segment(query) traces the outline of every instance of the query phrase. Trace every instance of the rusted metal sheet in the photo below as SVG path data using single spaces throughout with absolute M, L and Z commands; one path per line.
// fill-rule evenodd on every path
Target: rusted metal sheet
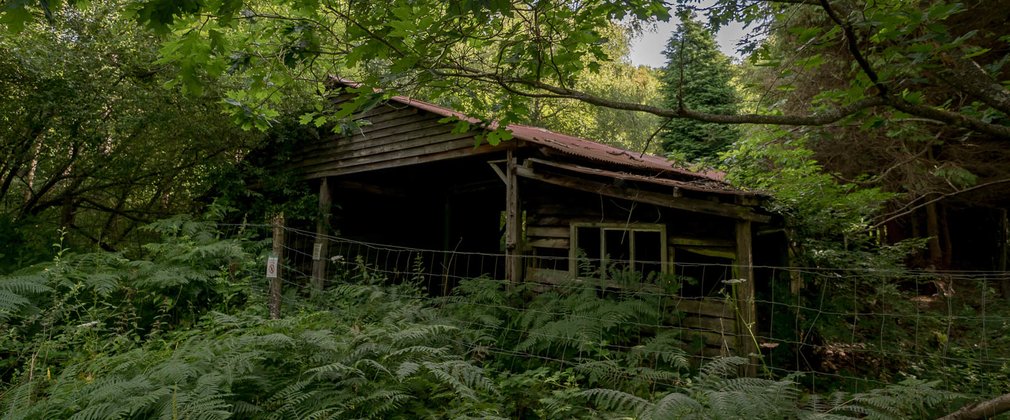
M 593 169 L 595 173 L 616 178 L 649 182 L 697 191 L 746 196 L 760 196 L 760 194 L 741 190 L 730 185 L 724 181 L 725 173 L 710 170 L 694 171 L 677 167 L 670 161 L 664 157 L 627 150 L 556 132 L 543 128 L 517 124 L 507 125 L 514 138 L 535 145 L 547 148 L 551 151 L 605 164 L 621 166 L 638 173 L 633 174 L 606 170 L 601 168 Z M 403 96 L 390 97 L 390 102 L 416 108 L 439 116 L 453 118 L 479 125 L 481 121 L 454 110 L 424 101 Z M 350 80 L 334 78 L 335 83 L 355 87 L 360 85 Z M 484 129 L 498 129 L 497 123 L 492 123 Z M 591 169 L 584 166 L 578 169 Z

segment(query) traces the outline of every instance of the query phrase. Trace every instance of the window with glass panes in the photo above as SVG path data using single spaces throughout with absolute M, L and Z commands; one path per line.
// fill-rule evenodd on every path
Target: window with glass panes
M 667 243 L 664 224 L 616 224 L 594 223 L 572 223 L 571 228 L 571 260 L 575 262 L 570 268 L 575 276 L 595 276 L 606 277 L 608 271 L 632 269 L 641 274 L 643 279 L 649 278 L 650 273 L 662 273 L 666 271 Z

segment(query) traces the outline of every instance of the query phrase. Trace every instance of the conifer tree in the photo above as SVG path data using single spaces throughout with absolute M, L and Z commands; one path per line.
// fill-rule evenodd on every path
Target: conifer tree
M 681 22 L 672 35 L 664 52 L 668 60 L 663 76 L 663 92 L 667 107 L 675 109 L 685 108 L 705 112 L 724 114 L 734 114 L 738 111 L 739 98 L 735 89 L 730 82 L 732 78 L 732 65 L 729 58 L 719 51 L 712 32 L 696 21 L 694 14 L 681 14 Z M 702 122 L 691 119 L 675 119 L 668 122 L 661 134 L 663 150 L 675 157 L 685 158 L 690 161 L 713 158 L 720 152 L 725 150 L 740 136 L 737 126 Z

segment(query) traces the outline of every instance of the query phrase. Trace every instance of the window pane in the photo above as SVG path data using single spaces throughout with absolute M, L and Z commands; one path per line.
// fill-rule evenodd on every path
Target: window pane
M 605 229 L 605 245 L 606 257 L 609 263 L 621 268 L 627 267 L 631 259 L 631 232 L 623 229 Z
M 599 270 L 600 262 L 602 257 L 600 253 L 601 246 L 600 239 L 600 229 L 593 227 L 577 227 L 577 248 L 576 252 L 577 262 L 577 273 L 581 276 L 596 276 Z
M 635 269 L 642 274 L 642 279 L 649 279 L 650 272 L 656 275 L 662 272 L 662 242 L 661 233 L 656 231 L 635 231 L 635 252 L 634 259 L 636 262 Z

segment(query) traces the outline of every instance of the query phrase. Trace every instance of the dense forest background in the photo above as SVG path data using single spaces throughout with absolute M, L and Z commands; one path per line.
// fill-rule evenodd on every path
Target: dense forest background
M 123 1 L 104 2 L 8 1 L 0 9 L 0 401 L 9 418 L 424 417 L 929 417 L 962 410 L 969 419 L 1010 407 L 1010 345 L 1008 256 L 1010 252 L 1010 122 L 1010 10 L 997 1 L 816 1 L 616 2 L 394 1 L 390 4 L 285 0 Z M 552 292 L 506 288 L 492 279 L 471 279 L 450 296 L 433 297 L 417 282 L 392 285 L 364 262 L 342 261 L 331 288 L 317 295 L 290 283 L 282 320 L 269 320 L 262 268 L 269 250 L 267 221 L 277 213 L 308 222 L 320 217 L 312 191 L 276 166 L 301 141 L 328 131 L 354 130 L 353 107 L 330 108 L 326 82 L 332 74 L 362 82 L 353 104 L 365 108 L 394 93 L 420 97 L 490 121 L 532 124 L 634 150 L 667 155 L 676 166 L 721 169 L 736 186 L 770 194 L 769 210 L 783 216 L 793 275 L 807 278 L 803 293 L 785 307 L 791 327 L 830 353 L 768 352 L 765 357 L 811 361 L 774 364 L 807 374 L 765 369 L 758 379 L 736 377 L 746 359 L 692 360 L 663 322 L 665 297 L 640 293 L 609 295 L 581 286 Z M 629 38 L 672 13 L 681 21 L 666 49 L 667 67 L 635 67 L 626 61 Z M 732 20 L 748 22 L 753 34 L 738 47 L 746 58 L 735 62 L 716 50 L 711 31 Z M 495 130 L 486 141 L 509 138 Z M 965 405 L 994 398 L 988 406 Z

